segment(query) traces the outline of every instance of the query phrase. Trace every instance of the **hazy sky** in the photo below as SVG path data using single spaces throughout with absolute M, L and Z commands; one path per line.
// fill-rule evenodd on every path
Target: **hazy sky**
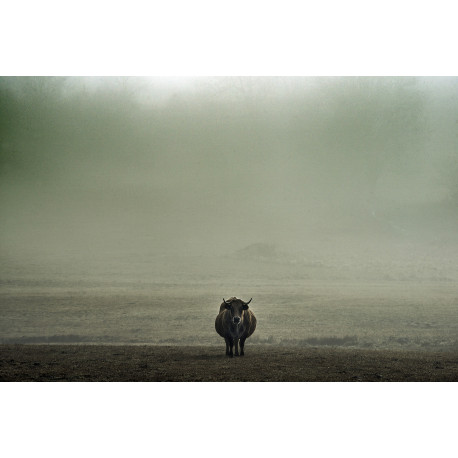
M 305 242 L 326 233 L 377 235 L 381 225 L 398 225 L 408 214 L 411 227 L 426 207 L 444 208 L 448 219 L 456 217 L 458 170 L 457 162 L 458 82 L 457 78 L 353 77 L 233 77 L 129 78 L 125 77 L 31 78 L 1 78 L 2 107 L 1 231 L 3 247 L 54 246 L 67 249 L 90 247 L 97 249 L 153 250 L 230 251 L 259 241 L 300 247 Z

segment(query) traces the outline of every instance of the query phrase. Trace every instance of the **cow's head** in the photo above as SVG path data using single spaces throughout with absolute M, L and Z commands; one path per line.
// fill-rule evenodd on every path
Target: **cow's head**
M 226 309 L 230 311 L 232 323 L 239 325 L 243 316 L 243 311 L 249 309 L 248 304 L 251 302 L 252 298 L 247 302 L 245 302 L 240 299 L 234 297 L 227 301 L 223 297 L 223 302 Z

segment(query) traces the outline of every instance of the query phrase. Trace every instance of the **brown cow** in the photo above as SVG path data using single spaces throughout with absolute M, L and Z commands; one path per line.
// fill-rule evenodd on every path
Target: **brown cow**
M 238 344 L 240 340 L 240 356 L 244 356 L 244 345 L 247 338 L 252 335 L 256 327 L 256 318 L 248 306 L 252 299 L 247 302 L 245 302 L 235 297 L 231 297 L 228 301 L 223 300 L 218 314 L 215 321 L 215 329 L 218 334 L 225 339 L 226 345 L 226 355 L 233 358 L 233 347 L 235 344 L 235 356 L 239 356 Z

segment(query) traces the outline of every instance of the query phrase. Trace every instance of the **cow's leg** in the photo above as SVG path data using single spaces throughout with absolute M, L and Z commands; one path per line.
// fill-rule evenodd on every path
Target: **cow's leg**
M 226 348 L 226 356 L 230 355 L 229 354 L 229 339 L 227 338 L 225 338 Z
M 244 346 L 246 338 L 241 338 L 240 341 L 240 356 L 244 356 Z
M 232 357 L 233 357 L 233 350 L 234 340 L 231 336 L 229 339 L 229 342 L 230 347 L 229 356 Z
M 239 348 L 238 343 L 239 345 L 239 339 L 235 339 L 234 341 L 235 349 L 235 356 L 239 356 Z

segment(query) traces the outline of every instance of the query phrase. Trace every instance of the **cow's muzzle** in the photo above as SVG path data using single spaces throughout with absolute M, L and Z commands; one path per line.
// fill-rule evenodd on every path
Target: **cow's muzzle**
M 240 317 L 233 317 L 233 320 L 234 324 L 239 324 L 241 320 Z

